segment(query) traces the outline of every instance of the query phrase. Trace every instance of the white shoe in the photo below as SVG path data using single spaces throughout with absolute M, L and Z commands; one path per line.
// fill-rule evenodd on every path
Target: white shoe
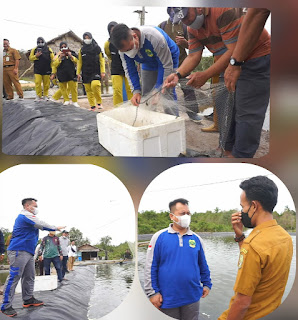
M 43 100 L 42 97 L 37 96 L 34 101 L 35 102 L 39 102 Z
M 44 99 L 46 101 L 50 101 L 50 98 L 47 96 L 45 96 Z
M 74 105 L 72 106 L 79 107 L 80 107 L 78 103 L 76 102 L 71 103 Z
M 71 103 L 68 101 L 66 101 L 62 104 L 65 106 L 69 105 Z

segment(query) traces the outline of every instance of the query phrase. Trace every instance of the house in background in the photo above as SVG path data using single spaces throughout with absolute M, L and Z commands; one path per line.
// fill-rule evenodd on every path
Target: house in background
M 59 49 L 59 46 L 60 42 L 65 41 L 67 42 L 70 49 L 77 53 L 78 53 L 83 44 L 83 40 L 79 37 L 72 31 L 71 30 L 58 36 L 48 41 L 45 39 L 47 43 L 48 46 L 52 49 L 54 53 L 58 53 Z
M 98 254 L 99 251 L 101 251 L 99 248 L 92 246 L 89 244 L 85 244 L 79 247 L 78 248 L 78 257 L 80 257 L 82 258 L 78 260 L 84 261 L 89 260 L 97 260 L 99 259 Z

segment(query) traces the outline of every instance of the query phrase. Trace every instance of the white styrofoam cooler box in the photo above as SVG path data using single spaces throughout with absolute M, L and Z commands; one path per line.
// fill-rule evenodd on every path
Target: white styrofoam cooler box
M 34 287 L 34 291 L 42 291 L 53 290 L 57 288 L 57 284 L 58 278 L 57 280 L 57 275 L 48 275 L 44 276 L 36 276 L 35 278 Z M 21 286 L 21 282 L 20 280 L 16 288 L 16 293 L 21 293 L 22 291 Z
M 97 120 L 99 143 L 111 153 L 115 156 L 158 157 L 176 157 L 181 153 L 186 153 L 185 120 L 175 116 L 148 110 L 138 106 L 137 119 L 136 116 L 137 107 L 132 106 L 118 108 L 97 114 Z M 133 123 L 136 117 L 135 124 Z

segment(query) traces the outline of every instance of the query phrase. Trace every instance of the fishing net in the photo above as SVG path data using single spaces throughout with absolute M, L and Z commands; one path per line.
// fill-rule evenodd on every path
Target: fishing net
M 203 134 L 202 139 L 206 138 L 206 134 L 201 133 L 202 124 L 210 124 L 210 121 L 206 121 L 204 116 L 212 113 L 216 109 L 218 120 L 218 134 L 212 137 L 217 140 L 215 148 L 214 144 L 211 146 L 206 145 L 206 141 L 200 141 L 207 149 L 203 152 L 206 156 L 215 157 L 222 156 L 228 136 L 233 116 L 234 108 L 234 94 L 229 92 L 226 88 L 223 82 L 212 84 L 206 84 L 198 90 L 186 85 L 188 79 L 181 79 L 175 89 L 177 97 L 175 99 L 172 91 L 160 89 L 155 89 L 146 95 L 142 97 L 140 106 L 136 108 L 131 117 L 126 123 L 132 126 L 138 127 L 143 125 L 147 125 L 151 123 L 150 115 L 154 113 L 143 113 L 143 110 L 155 111 L 163 115 L 168 114 L 183 118 L 191 121 L 186 121 L 186 130 L 187 140 L 195 139 L 200 139 L 199 135 Z M 196 152 L 195 148 L 192 149 L 188 147 L 187 156 L 200 156 L 200 152 Z M 120 108 L 132 107 L 131 101 L 127 101 L 122 104 Z M 156 112 L 153 117 L 156 119 Z

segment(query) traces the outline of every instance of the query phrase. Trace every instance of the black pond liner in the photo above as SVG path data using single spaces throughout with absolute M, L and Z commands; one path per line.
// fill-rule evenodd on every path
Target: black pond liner
M 95 270 L 94 266 L 77 266 L 74 271 L 67 274 L 66 277 L 69 281 L 63 281 L 63 284 L 59 284 L 57 289 L 49 291 L 34 292 L 34 297 L 44 302 L 44 306 L 24 308 L 23 309 L 22 304 L 23 303 L 21 294 L 16 294 L 13 301 L 13 308 L 17 311 L 17 316 L 12 319 L 33 320 L 87 320 L 88 305 L 93 287 L 95 283 Z M 0 313 L 0 319 L 10 319 Z
M 68 156 L 112 156 L 109 152 L 99 144 L 96 117 L 97 113 L 70 105 L 66 106 L 49 101 L 35 102 L 31 99 L 26 99 L 23 101 L 15 101 L 3 102 L 2 148 L 2 152 L 9 155 L 45 155 Z

